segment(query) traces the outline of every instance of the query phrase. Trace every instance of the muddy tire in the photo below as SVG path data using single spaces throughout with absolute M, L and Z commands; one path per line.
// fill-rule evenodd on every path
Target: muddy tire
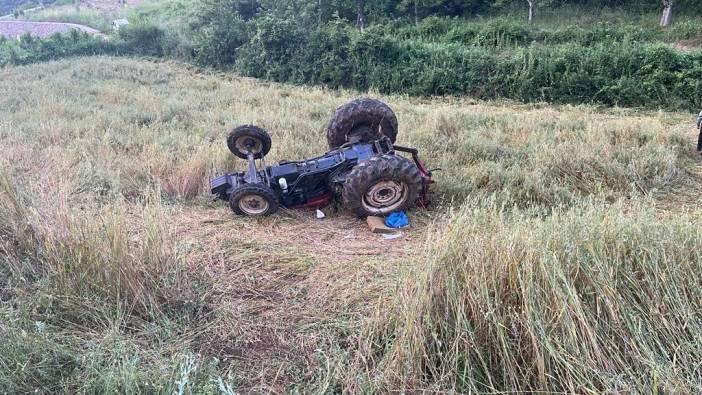
M 381 155 L 360 163 L 349 173 L 343 185 L 342 194 L 344 205 L 356 215 L 362 217 L 370 215 L 385 215 L 398 211 L 408 209 L 414 206 L 419 198 L 422 187 L 422 181 L 420 172 L 416 165 L 404 157 L 396 155 Z
M 330 149 L 335 149 L 348 142 L 370 142 L 386 136 L 394 143 L 398 132 L 398 124 L 397 117 L 389 106 L 378 100 L 365 98 L 351 101 L 337 108 L 332 118 L 327 125 L 325 129 L 328 144 Z
M 266 216 L 272 214 L 277 211 L 279 206 L 278 199 L 272 189 L 265 185 L 261 184 L 245 184 L 236 188 L 230 196 L 229 204 L 232 211 L 238 215 L 249 216 Z
M 252 125 L 242 125 L 232 130 L 227 137 L 227 145 L 230 151 L 239 158 L 247 159 L 247 152 L 250 151 L 254 154 L 255 159 L 260 159 L 266 155 L 271 149 L 272 143 L 270 135 L 262 128 Z

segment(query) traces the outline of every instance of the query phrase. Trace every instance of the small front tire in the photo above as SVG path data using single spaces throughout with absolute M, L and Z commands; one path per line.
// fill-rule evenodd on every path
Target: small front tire
M 231 152 L 238 157 L 247 160 L 249 152 L 253 154 L 255 159 L 261 159 L 270 151 L 272 144 L 270 135 L 262 128 L 252 125 L 242 125 L 232 130 L 227 137 L 227 145 Z
M 278 210 L 279 205 L 278 198 L 270 187 L 262 184 L 244 184 L 234 189 L 230 196 L 229 204 L 232 211 L 238 215 L 249 216 L 267 216 L 272 214 Z

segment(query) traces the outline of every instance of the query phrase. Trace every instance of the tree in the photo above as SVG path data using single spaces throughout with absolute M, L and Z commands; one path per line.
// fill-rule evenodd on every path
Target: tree
M 356 24 L 358 29 L 362 32 L 364 31 L 366 21 L 365 8 L 365 0 L 356 0 L 357 17 L 357 21 Z
M 418 4 L 418 0 L 414 0 L 413 8 L 414 10 L 414 16 L 415 24 L 418 25 L 419 23 Z
M 355 0 L 318 0 L 314 1 L 306 0 L 259 0 L 261 13 L 273 15 L 280 18 L 295 20 L 299 24 L 307 26 L 315 24 L 322 24 L 335 18 L 335 15 L 349 21 L 353 21 L 357 19 L 357 13 Z
M 673 10 L 674 0 L 663 0 L 663 7 L 664 5 L 663 11 L 660 22 L 660 26 L 663 27 L 669 27 L 672 21 L 672 14 Z
M 241 0 L 201 0 L 195 9 L 190 22 L 190 27 L 195 33 L 193 38 L 197 48 L 196 59 L 202 64 L 223 67 L 232 65 L 236 59 L 237 49 L 247 42 L 250 38 L 240 12 Z
M 527 20 L 529 24 L 532 24 L 537 13 L 540 8 L 550 6 L 556 4 L 558 4 L 558 0 L 526 0 L 528 5 L 528 11 Z M 504 3 L 499 1 L 498 0 L 497 4 Z
M 526 0 L 528 7 L 527 20 L 529 24 L 533 23 L 536 13 L 539 8 L 555 4 L 558 4 L 558 0 Z M 510 0 L 497 0 L 492 3 L 492 6 L 497 7 L 504 7 L 512 3 Z
M 236 0 L 234 6 L 236 11 L 242 19 L 246 20 L 254 17 L 258 13 L 259 5 L 258 0 Z

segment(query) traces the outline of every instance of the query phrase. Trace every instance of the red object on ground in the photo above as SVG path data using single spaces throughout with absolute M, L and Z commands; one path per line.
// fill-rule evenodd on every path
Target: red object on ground
M 328 193 L 312 199 L 303 205 L 297 206 L 294 208 L 317 208 L 324 207 L 330 204 L 333 198 L 333 192 L 328 192 Z

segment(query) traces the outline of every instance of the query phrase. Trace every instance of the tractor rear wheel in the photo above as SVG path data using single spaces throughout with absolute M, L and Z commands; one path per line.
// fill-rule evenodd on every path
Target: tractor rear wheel
M 387 215 L 393 212 L 408 209 L 414 206 L 419 198 L 422 187 L 422 181 L 420 172 L 416 165 L 402 156 L 386 154 L 374 157 L 359 164 L 351 170 L 343 184 L 342 195 L 345 206 L 360 217 L 372 215 Z
M 381 101 L 374 99 L 364 98 L 351 101 L 337 108 L 332 118 L 325 128 L 329 149 L 336 149 L 348 142 L 370 142 L 386 136 L 394 143 L 398 132 L 398 124 L 397 117 L 389 106 Z
M 232 210 L 238 215 L 253 216 L 266 216 L 272 214 L 278 210 L 279 203 L 277 197 L 271 188 L 263 184 L 245 184 L 239 186 L 231 193 L 229 203 Z

